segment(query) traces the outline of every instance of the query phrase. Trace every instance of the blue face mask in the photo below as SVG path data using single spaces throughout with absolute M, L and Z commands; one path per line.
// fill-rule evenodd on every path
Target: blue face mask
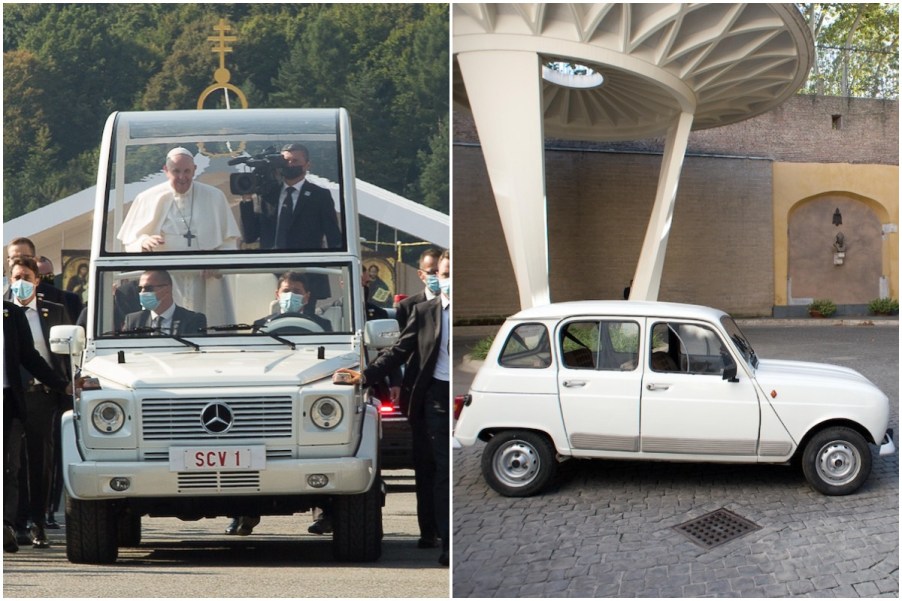
M 425 283 L 426 287 L 432 294 L 437 295 L 441 292 L 440 283 L 437 275 L 433 274 L 428 274 Z
M 157 308 L 159 303 L 156 293 L 149 291 L 139 293 L 139 300 L 141 305 L 143 309 L 151 311 Z
M 279 304 L 281 312 L 285 313 L 289 312 L 296 313 L 301 311 L 304 305 L 304 297 L 299 294 L 291 292 L 279 292 Z
M 10 288 L 14 296 L 21 302 L 23 302 L 29 299 L 33 296 L 35 287 L 32 283 L 25 280 L 16 280 L 11 284 Z
M 440 289 L 442 294 L 450 300 L 451 292 L 451 280 L 449 277 L 448 279 L 440 280 Z

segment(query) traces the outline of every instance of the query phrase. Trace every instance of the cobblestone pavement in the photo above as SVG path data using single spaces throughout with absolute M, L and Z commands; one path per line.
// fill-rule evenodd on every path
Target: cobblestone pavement
M 874 459 L 873 473 L 858 493 L 844 497 L 824 497 L 808 486 L 799 468 L 777 466 L 693 464 L 607 461 L 570 461 L 563 464 L 551 490 L 532 498 L 505 498 L 492 491 L 482 479 L 479 463 L 484 444 L 453 450 L 453 596 L 458 597 L 882 597 L 899 597 L 898 455 Z M 875 326 L 800 327 L 764 319 L 742 325 L 760 357 L 817 361 L 846 365 L 862 372 L 891 397 L 891 425 L 898 434 L 899 369 L 898 322 L 879 323 Z M 761 528 L 709 550 L 696 545 L 673 527 L 723 507 L 757 524 Z M 458 361 L 455 370 L 455 393 L 465 392 L 474 374 Z M 476 337 L 463 329 L 455 332 L 455 354 L 459 356 Z

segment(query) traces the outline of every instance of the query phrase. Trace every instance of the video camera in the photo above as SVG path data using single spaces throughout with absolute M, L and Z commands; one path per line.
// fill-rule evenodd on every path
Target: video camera
M 230 190 L 232 194 L 240 196 L 263 193 L 269 187 L 280 183 L 277 170 L 287 165 L 287 160 L 272 145 L 258 155 L 239 157 L 229 160 L 228 165 L 244 164 L 251 169 L 247 172 L 230 174 Z

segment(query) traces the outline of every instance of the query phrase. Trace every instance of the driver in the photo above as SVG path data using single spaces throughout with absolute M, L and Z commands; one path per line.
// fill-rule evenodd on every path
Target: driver
M 255 321 L 253 325 L 253 333 L 257 331 L 266 324 L 283 316 L 295 316 L 309 320 L 320 326 L 326 332 L 332 331 L 331 323 L 326 319 L 315 314 L 315 303 L 310 303 L 310 296 L 305 275 L 297 272 L 286 272 L 280 276 L 274 297 L 279 301 L 279 314 L 264 317 Z

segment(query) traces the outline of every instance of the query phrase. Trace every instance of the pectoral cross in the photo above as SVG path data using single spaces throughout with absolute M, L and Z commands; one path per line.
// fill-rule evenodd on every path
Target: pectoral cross
M 191 240 L 198 237 L 192 233 L 190 229 L 188 229 L 186 233 L 182 236 L 187 240 L 187 243 L 188 247 L 191 247 Z

